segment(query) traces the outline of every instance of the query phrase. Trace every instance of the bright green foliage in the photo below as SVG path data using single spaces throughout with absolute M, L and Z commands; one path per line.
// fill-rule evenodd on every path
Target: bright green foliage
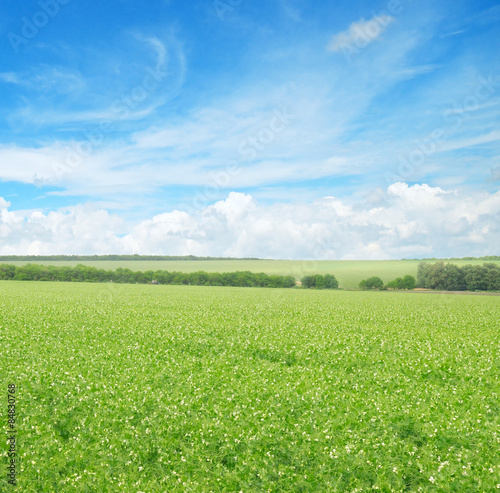
M 302 286 L 305 288 L 328 289 L 337 289 L 339 286 L 337 279 L 333 275 L 329 274 L 323 275 L 318 274 L 310 276 L 304 276 L 301 281 Z
M 384 285 L 383 281 L 378 276 L 375 276 L 371 277 L 366 280 L 362 280 L 358 286 L 362 289 L 370 290 L 368 289 L 381 289 L 385 286 Z
M 402 288 L 403 289 L 411 290 L 416 288 L 416 281 L 414 277 L 410 275 L 405 275 L 403 279 Z
M 0 264 L 0 280 L 64 281 L 81 282 L 111 282 L 133 284 L 147 284 L 151 283 L 184 285 L 254 287 L 290 288 L 295 286 L 295 278 L 291 276 L 269 275 L 262 273 L 253 273 L 249 271 L 243 271 L 219 273 L 210 273 L 199 271 L 191 273 L 177 272 L 171 272 L 160 270 L 155 271 L 149 270 L 144 272 L 125 269 L 120 267 L 113 271 L 101 269 L 81 264 L 74 267 L 66 266 L 45 266 L 37 264 L 28 264 L 24 266 L 17 266 L 5 264 Z
M 293 276 L 297 280 L 309 275 L 334 273 L 341 287 L 352 289 L 357 288 L 361 279 L 377 276 L 383 279 L 394 279 L 408 274 L 417 277 L 417 268 L 421 262 L 417 260 L 360 261 L 356 260 L 315 260 L 311 261 L 299 260 L 234 260 L 230 259 L 216 260 L 109 260 L 55 260 L 45 261 L 42 256 L 39 260 L 30 259 L 30 261 L 55 266 L 74 266 L 82 264 L 105 270 L 128 269 L 132 271 L 151 271 L 155 272 L 159 270 L 173 272 L 191 273 L 202 271 L 209 273 L 244 271 L 255 273 L 261 272 L 271 275 Z M 481 265 L 485 262 L 481 260 L 452 260 L 458 266 L 463 266 L 467 264 Z M 27 261 L 13 260 L 4 257 L 1 261 L 18 266 L 26 265 Z M 496 265 L 500 265 L 500 261 L 493 261 Z
M 417 278 L 419 287 L 440 290 L 446 290 L 461 291 L 465 290 L 474 291 L 500 291 L 500 266 L 494 263 L 487 263 L 483 265 L 468 265 L 460 266 L 439 261 L 434 264 L 429 264 L 424 262 L 419 264 Z
M 386 286 L 389 289 L 402 289 L 403 281 L 404 280 L 400 277 L 399 277 L 394 280 L 387 283 Z
M 407 275 L 403 278 L 399 277 L 394 280 L 387 283 L 386 287 L 390 289 L 400 289 L 400 290 L 404 289 L 411 290 L 416 288 L 416 281 L 414 277 L 410 275 Z
M 498 322 L 500 318 L 500 297 L 486 296 L 298 290 L 66 283 L 9 282 L 0 282 L 0 360 L 4 394 L 9 382 L 18 386 L 19 484 L 15 491 L 29 492 L 298 492 L 389 492 L 496 491 L 500 476 L 500 372 Z M 0 477 L 0 491 L 10 491 L 4 475 Z M 0 451 L 5 457 L 7 444 L 3 439 Z M 5 413 L 1 432 L 7 437 Z

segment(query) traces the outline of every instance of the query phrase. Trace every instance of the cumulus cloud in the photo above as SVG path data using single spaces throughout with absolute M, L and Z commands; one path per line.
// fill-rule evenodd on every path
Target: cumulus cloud
M 123 222 L 118 216 L 109 214 L 106 210 L 97 210 L 92 206 L 81 205 L 74 207 L 50 212 L 46 214 L 36 210 L 27 212 L 9 211 L 2 198 L 0 198 L 0 254 L 9 255 L 21 254 L 32 255 L 45 255 L 87 252 L 106 253 L 114 250 L 121 251 L 120 236 L 123 232 Z
M 386 14 L 380 14 L 374 16 L 368 20 L 362 19 L 359 21 L 352 23 L 348 29 L 333 36 L 327 46 L 327 50 L 335 52 L 345 51 L 353 47 L 361 48 L 366 46 L 376 40 L 396 18 Z
M 306 259 L 382 259 L 433 256 L 443 257 L 491 254 L 500 241 L 500 193 L 450 191 L 424 184 L 410 186 L 405 183 L 393 183 L 385 191 L 377 192 L 377 199 L 351 203 L 335 197 L 326 197 L 309 204 L 276 203 L 271 205 L 260 205 L 248 194 L 232 192 L 225 199 L 195 211 L 169 211 L 132 225 L 127 224 L 118 216 L 90 205 L 63 209 L 45 214 L 39 211 L 21 212 L 9 210 L 10 203 L 0 197 L 0 254 L 89 254 L 121 253 L 189 255 Z
M 11 203 L 7 201 L 2 197 L 0 197 L 0 210 L 10 207 Z

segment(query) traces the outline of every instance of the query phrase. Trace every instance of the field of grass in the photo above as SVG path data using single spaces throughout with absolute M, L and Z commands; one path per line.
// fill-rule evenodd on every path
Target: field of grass
M 39 262 L 43 264 L 75 266 L 80 263 L 108 270 L 114 270 L 121 267 L 130 269 L 134 271 L 160 270 L 187 272 L 192 272 L 203 270 L 207 272 L 229 272 L 240 271 L 263 272 L 267 274 L 292 275 L 298 280 L 308 274 L 334 274 L 342 288 L 353 289 L 357 288 L 361 280 L 374 276 L 378 276 L 386 283 L 394 279 L 408 274 L 416 277 L 417 267 L 420 261 L 403 261 L 399 260 L 381 261 L 311 261 L 289 260 L 217 260 L 197 261 L 189 260 L 187 261 L 62 261 Z M 482 265 L 485 261 L 452 261 L 455 265 L 477 264 Z M 17 261 L 6 262 L 15 265 L 25 265 L 27 262 Z M 500 260 L 493 263 L 500 265 Z
M 16 384 L 18 487 L 6 485 L 7 444 L 2 440 L 3 463 L 0 490 L 28 493 L 51 492 L 318 492 L 416 491 L 491 492 L 500 487 L 500 335 L 498 329 L 500 298 L 487 296 L 203 287 L 19 282 L 0 282 L 0 355 L 4 403 L 1 407 L 6 415 L 8 384 Z M 7 434 L 6 417 L 2 419 L 4 438 Z

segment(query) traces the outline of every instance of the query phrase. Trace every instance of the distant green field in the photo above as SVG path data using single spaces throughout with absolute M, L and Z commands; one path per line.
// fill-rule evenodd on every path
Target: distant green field
M 407 274 L 416 276 L 419 261 L 403 261 L 399 260 L 383 261 L 308 261 L 286 260 L 212 260 L 194 261 L 83 261 L 79 262 L 65 261 L 39 262 L 48 265 L 68 265 L 73 266 L 79 263 L 113 271 L 119 267 L 128 268 L 134 271 L 160 270 L 188 272 L 203 270 L 207 272 L 227 272 L 240 271 L 263 272 L 267 274 L 292 275 L 299 281 L 304 275 L 313 274 L 334 274 L 340 283 L 340 287 L 350 289 L 357 288 L 360 281 L 372 276 L 378 276 L 386 283 L 398 277 L 402 277 Z M 475 264 L 482 265 L 485 261 L 451 261 L 457 265 Z M 5 262 L 16 265 L 25 265 L 27 262 Z M 493 263 L 500 265 L 500 260 Z
M 0 369 L 3 400 L 0 491 L 39 492 L 259 492 L 489 492 L 496 491 L 500 482 L 499 332 L 500 298 L 487 296 L 377 292 L 178 286 L 125 285 L 2 281 L 0 285 Z M 14 390 L 18 487 L 7 485 L 7 405 L 8 389 Z

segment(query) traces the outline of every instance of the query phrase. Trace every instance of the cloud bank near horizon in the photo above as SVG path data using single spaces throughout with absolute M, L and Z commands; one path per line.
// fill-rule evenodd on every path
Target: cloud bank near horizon
M 251 195 L 232 191 L 227 198 L 192 212 L 177 210 L 162 213 L 130 225 L 120 216 L 90 203 L 46 213 L 39 211 L 11 211 L 9 202 L 0 197 L 0 255 L 103 254 L 146 254 L 251 257 L 291 259 L 342 260 L 371 259 L 375 260 L 440 256 L 489 255 L 500 242 L 500 193 L 477 192 L 466 194 L 462 192 L 423 185 L 412 185 L 397 181 L 384 190 L 379 189 L 362 201 L 350 203 L 334 197 L 325 197 L 310 203 L 260 205 Z

